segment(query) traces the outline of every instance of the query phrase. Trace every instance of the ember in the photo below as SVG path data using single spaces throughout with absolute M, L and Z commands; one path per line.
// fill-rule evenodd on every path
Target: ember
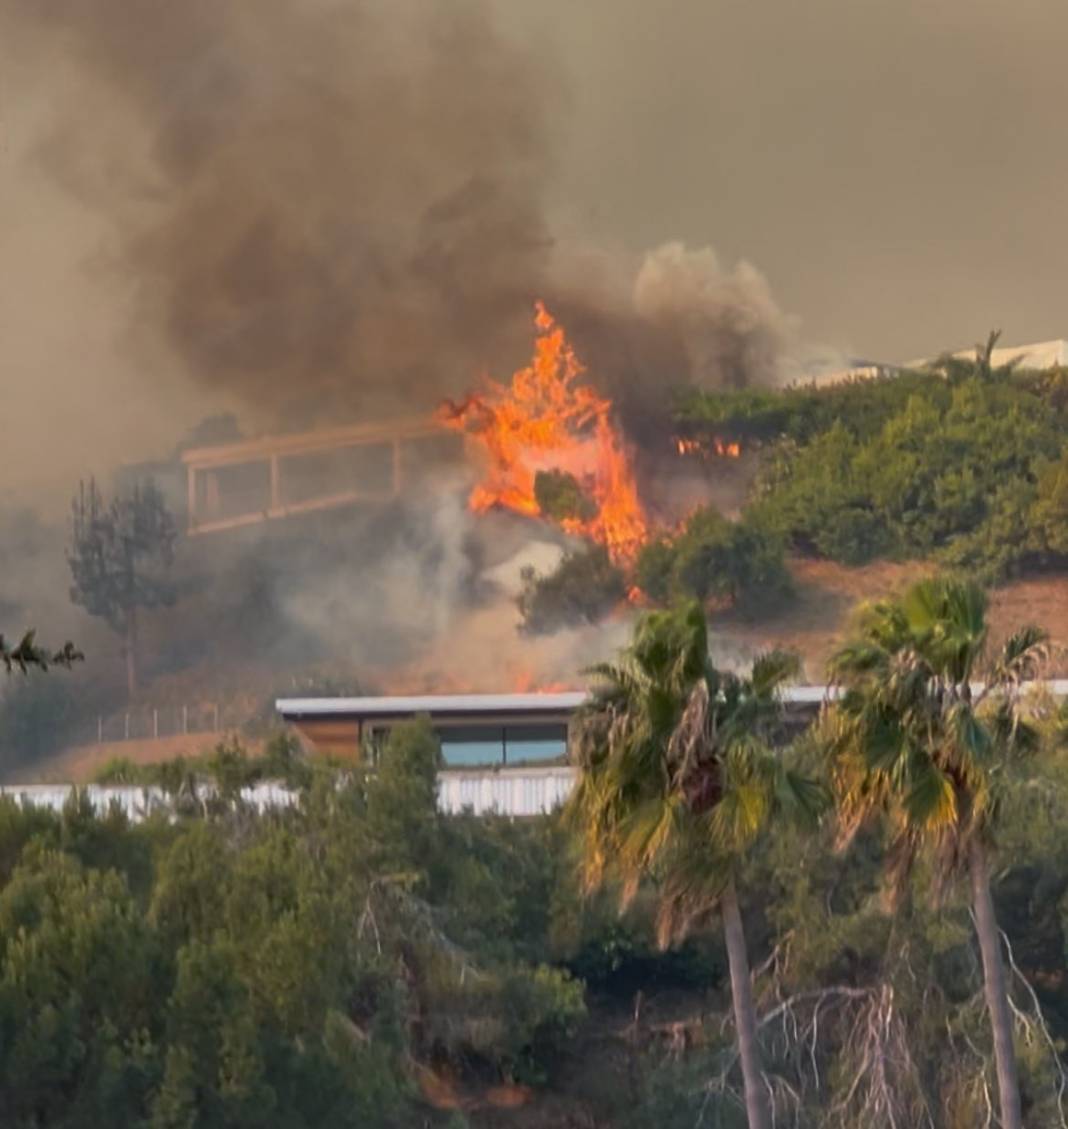
M 445 402 L 436 416 L 445 426 L 465 432 L 482 450 L 486 465 L 484 478 L 472 493 L 468 503 L 475 512 L 500 507 L 533 516 L 544 516 L 536 492 L 536 478 L 552 473 L 571 476 L 592 503 L 589 515 L 560 518 L 560 527 L 603 544 L 615 561 L 631 559 L 646 537 L 646 521 L 623 439 L 612 418 L 612 403 L 581 380 L 585 372 L 563 330 L 539 301 L 535 312 L 536 342 L 533 363 L 515 373 L 507 385 L 487 379 L 485 390 L 457 404 Z
M 690 455 L 698 457 L 707 458 L 714 456 L 722 458 L 738 458 L 741 454 L 740 442 L 735 441 L 725 442 L 717 437 L 706 443 L 698 439 L 678 437 L 674 441 L 678 454 L 685 456 Z

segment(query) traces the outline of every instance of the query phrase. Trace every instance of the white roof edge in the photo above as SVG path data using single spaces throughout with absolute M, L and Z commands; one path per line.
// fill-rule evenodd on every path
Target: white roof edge
M 506 711 L 557 711 L 577 708 L 586 698 L 586 691 L 537 693 L 434 695 L 276 699 L 275 709 L 284 716 L 307 716 L 339 714 L 361 714 L 367 716 L 430 713 L 472 713 Z
M 457 713 L 471 714 L 516 711 L 551 712 L 577 709 L 587 698 L 586 691 L 573 691 L 537 693 L 434 695 L 316 698 L 280 698 L 275 701 L 275 709 L 284 717 L 304 717 L 340 715 L 387 716 Z M 786 704 L 813 705 L 839 697 L 838 687 L 821 685 L 788 686 L 782 694 Z M 1056 697 L 1068 697 L 1068 678 L 1025 682 L 1022 687 L 1026 691 L 1043 688 Z M 974 690 L 981 690 L 981 684 L 976 684 Z

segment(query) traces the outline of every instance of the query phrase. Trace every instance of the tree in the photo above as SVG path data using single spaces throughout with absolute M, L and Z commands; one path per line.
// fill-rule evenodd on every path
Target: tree
M 785 562 L 782 538 L 750 519 L 733 522 L 724 517 L 712 505 L 694 511 L 673 539 L 651 540 L 639 553 L 635 568 L 636 583 L 647 596 L 659 601 L 694 598 L 701 600 L 716 599 L 748 612 L 767 612 L 777 604 L 778 598 L 790 593 L 791 581 Z
M 137 634 L 139 610 L 173 604 L 177 592 L 170 575 L 177 529 L 158 488 L 149 479 L 106 504 L 93 479 L 80 485 L 72 506 L 72 533 L 68 556 L 72 577 L 71 599 L 91 614 L 102 618 L 124 638 L 128 694 L 133 698 L 138 688 Z
M 735 883 L 738 865 L 768 825 L 783 813 L 814 817 L 823 803 L 822 788 L 791 770 L 770 747 L 782 720 L 776 692 L 797 667 L 793 657 L 775 651 L 755 661 L 748 679 L 717 670 L 709 660 L 706 622 L 698 603 L 644 616 L 619 662 L 593 668 L 597 680 L 590 703 L 579 716 L 577 745 L 581 774 L 569 811 L 583 833 L 587 885 L 597 887 L 610 875 L 621 880 L 625 903 L 645 878 L 654 881 L 658 898 L 658 933 L 662 946 L 681 936 L 719 904 L 727 947 L 738 1046 L 750 1129 L 768 1129 L 770 1119 L 760 1065 L 747 950 Z
M 531 565 L 521 572 L 522 587 L 517 603 L 522 621 L 521 630 L 528 635 L 549 634 L 562 629 L 599 622 L 625 599 L 627 591 L 624 573 L 614 564 L 603 546 L 595 545 L 567 553 L 553 572 L 541 576 Z
M 154 953 L 150 932 L 124 881 L 116 872 L 83 868 L 73 857 L 39 845 L 23 852 L 22 860 L 0 894 L 0 1121 L 9 1126 L 108 1125 L 133 1124 L 151 1080 Z
M 1022 1121 L 1010 1011 L 989 878 L 988 859 L 1000 785 L 1012 761 L 1037 747 L 1036 733 L 1020 718 L 1019 687 L 1045 655 L 1045 634 L 1028 626 L 1011 636 L 993 662 L 984 662 L 987 641 L 986 596 L 977 585 L 938 577 L 916 584 L 901 600 L 879 602 L 862 610 L 855 637 L 833 657 L 830 673 L 843 692 L 829 723 L 828 744 L 841 827 L 846 838 L 874 817 L 886 817 L 893 838 L 890 850 L 892 889 L 901 888 L 919 851 L 929 847 L 935 855 L 936 880 L 943 886 L 964 870 L 969 875 L 975 926 L 981 952 L 986 1000 L 992 1029 L 1002 1120 L 1005 1129 L 1020 1129 Z

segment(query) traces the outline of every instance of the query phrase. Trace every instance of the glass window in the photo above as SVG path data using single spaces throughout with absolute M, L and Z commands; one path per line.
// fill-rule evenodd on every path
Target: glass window
M 505 762 L 512 766 L 525 764 L 564 761 L 567 757 L 567 728 L 564 723 L 508 726 L 505 731 Z
M 504 759 L 504 733 L 502 727 L 466 726 L 442 727 L 439 731 L 443 756 L 446 766 L 500 765 Z

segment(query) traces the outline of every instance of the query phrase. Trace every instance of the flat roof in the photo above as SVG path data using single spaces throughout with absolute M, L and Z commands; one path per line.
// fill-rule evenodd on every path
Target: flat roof
M 276 711 L 287 719 L 325 717 L 362 719 L 410 717 L 421 714 L 441 717 L 458 716 L 532 715 L 569 713 L 578 709 L 588 698 L 584 690 L 558 692 L 493 694 L 288 698 L 276 699 Z M 835 694 L 833 688 L 822 686 L 798 686 L 785 689 L 782 697 L 787 704 L 816 705 Z
M 524 713 L 531 714 L 568 712 L 576 709 L 587 699 L 586 691 L 530 693 L 308 698 L 278 699 L 275 703 L 276 710 L 285 718 L 333 716 L 347 716 L 357 718 L 412 716 L 420 714 L 441 715 L 468 715 L 510 713 Z
M 563 692 L 488 694 L 291 698 L 276 699 L 276 711 L 287 719 L 315 717 L 396 718 L 425 714 L 440 716 L 468 716 L 506 714 L 557 714 L 575 711 L 586 701 L 587 691 L 576 690 Z M 838 687 L 823 685 L 801 685 L 784 688 L 782 701 L 788 705 L 817 706 L 838 696 Z M 1021 690 L 1044 689 L 1055 697 L 1068 697 L 1068 678 L 1023 683 Z M 978 693 L 983 687 L 977 683 L 972 690 Z

